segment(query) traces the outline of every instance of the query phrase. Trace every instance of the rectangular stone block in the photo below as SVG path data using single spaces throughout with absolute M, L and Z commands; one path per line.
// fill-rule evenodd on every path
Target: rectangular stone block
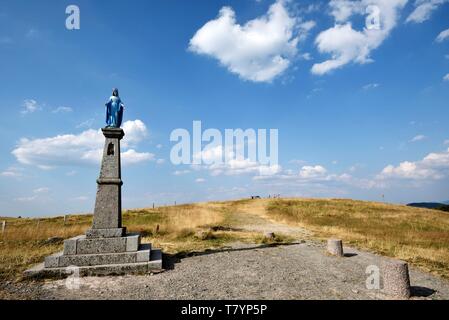
M 141 240 L 140 234 L 128 234 L 127 238 L 126 239 L 126 250 L 127 252 L 138 251 L 139 249 L 140 244 Z
M 45 268 L 55 268 L 59 267 L 59 258 L 61 257 L 62 253 L 56 253 L 58 254 L 51 255 L 47 257 L 46 257 L 44 262 Z
M 86 231 L 86 237 L 89 238 L 106 238 L 123 237 L 126 233 L 126 228 L 124 227 L 122 228 L 118 228 L 98 229 L 90 229 Z
M 85 238 L 85 236 L 79 236 L 72 238 L 64 241 L 64 245 L 63 254 L 66 255 L 73 255 L 77 253 L 77 241 L 80 239 Z
M 118 264 L 122 264 L 137 263 L 137 252 L 133 252 L 129 253 L 125 252 L 125 253 L 94 254 L 80 255 L 59 256 L 59 267 L 78 266 L 86 266 L 103 265 Z
M 109 238 L 87 239 L 79 240 L 77 244 L 77 254 L 88 254 L 111 253 L 118 253 L 125 252 L 126 248 L 127 238 Z
M 142 251 L 138 251 L 137 254 L 136 262 L 149 262 L 150 260 L 150 250 L 140 250 Z

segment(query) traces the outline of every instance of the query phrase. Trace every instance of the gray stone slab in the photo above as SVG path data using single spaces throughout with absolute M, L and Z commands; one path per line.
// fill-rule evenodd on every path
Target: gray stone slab
M 141 238 L 140 234 L 128 234 L 126 240 L 126 251 L 130 252 L 134 251 L 138 251 L 141 242 Z
M 121 237 L 125 236 L 126 232 L 126 227 L 121 227 L 123 228 L 116 228 L 96 229 L 90 229 L 86 231 L 86 237 L 89 238 L 106 238 Z
M 85 236 L 81 235 L 64 241 L 64 245 L 63 254 L 66 255 L 73 255 L 77 253 L 77 242 L 80 238 L 81 239 L 85 238 Z
M 117 253 L 126 252 L 127 238 L 125 237 L 117 237 L 115 238 L 107 238 L 79 239 L 77 242 L 76 254 L 90 254 L 113 253 Z
M 89 266 L 83 266 L 78 268 L 79 274 L 81 277 L 92 276 L 100 276 L 129 275 L 127 274 L 136 275 L 142 275 L 150 273 L 163 272 L 162 268 L 158 265 L 154 265 L 150 262 L 144 262 L 140 263 L 124 264 L 111 265 Z M 57 279 L 65 278 L 73 274 L 73 268 L 45 268 L 43 263 L 23 272 L 26 279 L 46 279 L 50 278 Z
M 44 264 L 46 268 L 52 268 L 59 267 L 59 259 L 62 255 L 62 252 L 45 257 Z
M 136 262 L 149 262 L 150 260 L 150 250 L 141 250 L 136 253 L 137 254 L 136 258 Z
M 125 252 L 123 253 L 118 253 L 96 254 L 77 255 L 73 255 L 65 256 L 63 255 L 59 257 L 59 267 L 76 266 L 90 266 L 97 265 L 118 264 L 122 264 L 133 263 L 137 262 L 137 252 L 133 252 L 129 253 Z

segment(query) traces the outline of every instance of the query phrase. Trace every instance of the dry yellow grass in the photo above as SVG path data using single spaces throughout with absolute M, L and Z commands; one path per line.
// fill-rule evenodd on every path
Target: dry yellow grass
M 290 242 L 292 237 L 309 237 L 310 233 L 286 231 L 299 231 L 294 225 L 312 231 L 312 238 L 324 239 L 328 237 L 339 237 L 349 244 L 389 256 L 406 260 L 423 269 L 449 278 L 449 214 L 437 211 L 376 203 L 346 200 L 288 199 L 268 200 L 264 199 L 203 203 L 151 209 L 137 209 L 124 212 L 123 223 L 130 232 L 141 232 L 145 242 L 150 242 L 167 253 L 185 253 L 222 247 L 236 241 L 252 243 L 264 243 L 263 231 L 276 227 L 277 238 L 275 242 Z M 31 219 L 8 219 L 6 234 L 0 236 L 0 280 L 18 277 L 29 266 L 43 261 L 44 257 L 62 249 L 62 240 L 54 245 L 46 240 L 51 237 L 59 237 L 65 239 L 82 234 L 91 226 L 92 215 L 72 215 L 64 226 L 62 217 L 43 219 Z
M 236 231 L 220 228 L 228 219 L 232 203 L 216 203 L 182 205 L 171 207 L 164 207 L 153 209 L 140 209 L 125 211 L 123 215 L 123 223 L 130 232 L 140 232 L 143 236 L 143 241 L 152 243 L 154 247 L 161 247 L 165 253 L 174 253 L 200 251 L 210 248 L 216 248 L 234 241 L 258 241 L 258 234 L 253 232 Z M 6 233 L 0 236 L 0 279 L 13 278 L 19 276 L 27 268 L 33 264 L 42 262 L 45 257 L 52 253 L 62 250 L 62 241 L 55 244 L 47 241 L 50 237 L 57 237 L 65 239 L 82 234 L 91 226 L 92 215 L 71 215 L 65 225 L 62 217 L 42 219 L 8 219 Z
M 300 226 L 314 232 L 315 236 L 322 239 L 330 237 L 337 237 L 342 239 L 347 243 L 385 255 L 405 260 L 427 271 L 449 278 L 449 213 L 433 210 L 414 208 L 398 205 L 391 205 L 379 203 L 348 200 L 286 199 L 280 199 L 269 202 L 267 212 L 270 217 L 288 224 Z

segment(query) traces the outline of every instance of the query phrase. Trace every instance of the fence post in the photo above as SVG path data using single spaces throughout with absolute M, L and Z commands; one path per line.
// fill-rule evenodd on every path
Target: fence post
M 6 228 L 6 221 L 3 221 L 2 224 L 2 234 L 5 232 Z
M 64 226 L 66 223 L 67 219 L 67 215 L 64 215 Z
M 155 203 L 153 201 L 153 210 L 155 207 Z

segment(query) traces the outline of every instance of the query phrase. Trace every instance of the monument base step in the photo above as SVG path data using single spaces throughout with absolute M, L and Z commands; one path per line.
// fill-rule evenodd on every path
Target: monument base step
M 114 264 L 87 266 L 71 266 L 67 267 L 45 268 L 44 262 L 24 272 L 24 277 L 28 279 L 65 278 L 72 275 L 81 277 L 90 276 L 101 276 L 124 275 L 132 274 L 135 275 L 143 275 L 145 274 L 162 272 L 162 254 L 161 250 L 152 249 L 151 252 L 149 261 L 132 263 Z
M 88 229 L 86 232 L 86 237 L 89 238 L 105 238 L 122 237 L 126 235 L 126 227 L 121 227 L 123 228 L 118 228 L 98 229 Z
M 122 264 L 142 262 L 146 262 L 150 260 L 151 244 L 144 244 L 140 246 L 138 251 L 130 252 L 104 253 L 87 254 L 65 255 L 63 251 L 52 255 L 45 258 L 45 267 L 49 268 L 58 267 L 81 266 L 108 265 L 106 264 Z

